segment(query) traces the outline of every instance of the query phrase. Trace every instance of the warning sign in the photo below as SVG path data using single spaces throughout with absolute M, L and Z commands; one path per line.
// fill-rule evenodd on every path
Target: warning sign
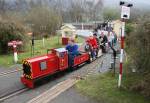
M 128 19 L 130 18 L 130 7 L 124 6 L 122 6 L 121 17 L 121 18 Z

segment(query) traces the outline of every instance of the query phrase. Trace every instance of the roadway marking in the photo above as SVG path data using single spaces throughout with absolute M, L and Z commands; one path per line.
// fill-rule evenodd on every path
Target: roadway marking
M 48 103 L 59 95 L 63 92 L 65 91 L 74 85 L 77 81 L 78 80 L 72 79 L 68 79 L 64 81 L 59 83 L 45 92 L 38 96 L 34 98 L 27 102 L 28 103 Z

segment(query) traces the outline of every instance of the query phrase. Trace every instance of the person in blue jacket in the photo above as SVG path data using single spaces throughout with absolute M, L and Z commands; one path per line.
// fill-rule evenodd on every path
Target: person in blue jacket
M 74 57 L 78 55 L 79 53 L 78 48 L 79 48 L 77 44 L 75 43 L 74 39 L 69 39 L 68 44 L 66 47 L 66 50 L 68 50 L 69 62 L 69 66 L 71 67 L 72 66 L 74 61 Z

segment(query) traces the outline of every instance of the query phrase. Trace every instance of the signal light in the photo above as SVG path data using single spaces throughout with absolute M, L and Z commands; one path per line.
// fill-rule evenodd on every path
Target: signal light
M 126 2 L 120 1 L 120 5 L 124 5 L 125 3 Z
M 128 4 L 127 2 L 121 1 L 120 2 L 120 6 L 125 5 L 128 7 L 132 7 L 134 5 L 132 4 Z
M 128 4 L 127 7 L 132 7 L 134 5 L 132 4 Z

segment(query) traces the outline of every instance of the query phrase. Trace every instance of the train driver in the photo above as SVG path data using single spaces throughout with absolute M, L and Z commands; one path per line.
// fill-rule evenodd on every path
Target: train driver
M 79 48 L 77 44 L 75 43 L 74 39 L 70 38 L 68 42 L 68 45 L 66 46 L 66 50 L 68 50 L 69 62 L 69 66 L 72 66 L 74 61 L 74 57 L 78 55 L 79 53 L 78 48 Z

